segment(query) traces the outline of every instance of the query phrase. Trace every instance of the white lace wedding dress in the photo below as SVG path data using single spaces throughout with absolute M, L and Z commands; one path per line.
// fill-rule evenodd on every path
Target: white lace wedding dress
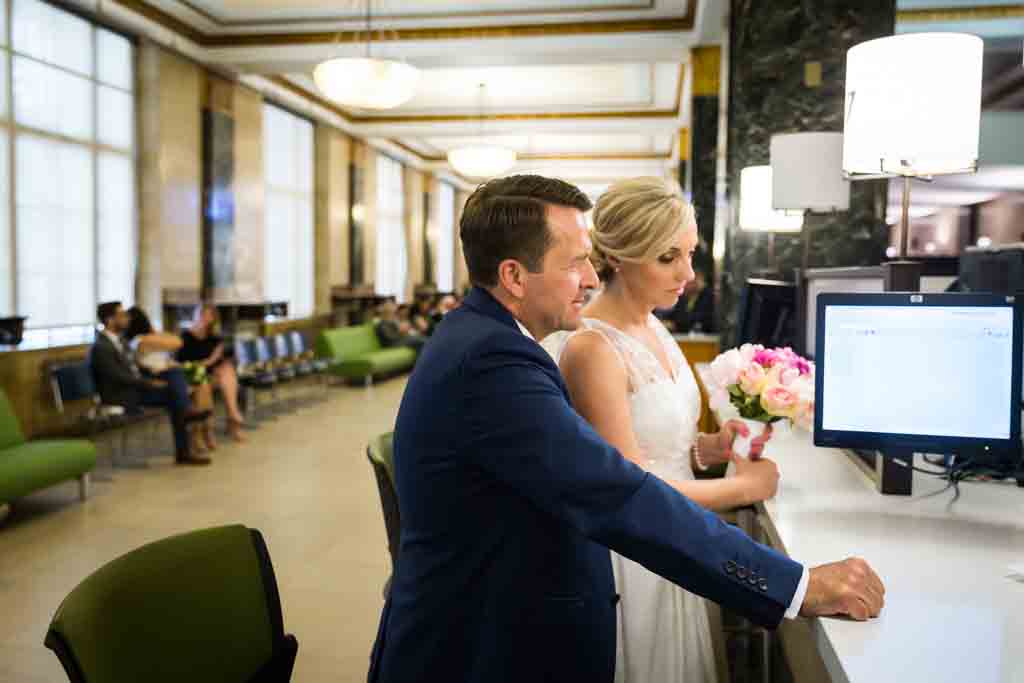
M 717 683 L 717 678 L 706 604 L 703 599 L 680 588 L 630 560 L 612 552 L 612 559 L 617 591 L 621 597 L 618 607 L 618 636 L 615 681 L 619 683 Z M 545 339 L 543 345 L 558 363 L 567 340 L 576 334 L 598 334 L 614 349 L 628 376 L 633 429 L 637 440 L 649 461 L 648 470 L 663 479 L 693 480 L 689 449 L 696 435 L 701 403 L 699 390 L 692 372 L 678 346 L 661 322 L 651 314 L 648 324 L 654 329 L 672 368 L 671 376 L 643 342 L 599 320 L 585 318 L 579 330 L 571 333 L 557 333 Z

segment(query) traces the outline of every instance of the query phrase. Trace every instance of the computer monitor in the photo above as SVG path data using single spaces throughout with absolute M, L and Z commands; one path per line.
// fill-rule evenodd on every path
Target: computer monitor
M 795 338 L 796 322 L 796 287 L 794 283 L 772 280 L 751 278 L 747 280 L 741 296 L 736 334 L 735 347 L 747 343 L 761 344 L 768 347 L 779 347 L 792 346 Z
M 887 452 L 911 452 L 1018 457 L 1021 435 L 1022 309 L 1015 296 L 980 294 L 885 293 L 881 294 L 820 294 L 817 298 L 817 363 L 814 443 L 820 446 L 871 449 Z

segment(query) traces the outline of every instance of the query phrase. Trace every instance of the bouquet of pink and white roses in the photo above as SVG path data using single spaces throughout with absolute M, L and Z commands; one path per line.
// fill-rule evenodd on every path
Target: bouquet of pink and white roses
M 767 424 L 787 419 L 796 426 L 808 431 L 813 427 L 814 413 L 815 365 L 788 348 L 767 349 L 760 345 L 746 344 L 737 349 L 732 349 L 721 354 L 711 363 L 710 372 L 713 386 L 708 387 L 712 406 L 721 407 L 730 404 L 735 407 L 741 418 Z

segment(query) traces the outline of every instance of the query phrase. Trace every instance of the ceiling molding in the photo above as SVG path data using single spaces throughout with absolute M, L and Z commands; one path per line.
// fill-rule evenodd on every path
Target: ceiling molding
M 118 5 L 151 21 L 166 29 L 178 34 L 200 45 L 206 38 L 206 34 L 184 21 L 142 0 L 113 0 L 114 4 Z
M 223 28 L 256 28 L 260 27 L 362 20 L 362 12 L 353 13 L 346 17 L 338 15 L 331 16 L 276 19 L 229 20 L 216 16 L 207 10 L 188 0 L 177 0 L 178 4 L 200 16 L 210 23 Z M 642 3 L 611 5 L 596 5 L 573 8 L 546 8 L 484 12 L 457 12 L 446 14 L 447 18 L 481 18 L 572 13 L 577 14 L 590 14 L 622 11 L 655 10 L 655 0 L 648 0 Z M 430 18 L 430 14 L 374 14 L 376 20 L 396 21 L 405 20 L 419 20 Z M 688 4 L 687 15 L 692 15 L 695 11 Z
M 898 10 L 896 14 L 897 23 L 906 23 L 984 21 L 1020 18 L 1024 17 L 1024 3 L 1014 5 L 984 5 L 969 7 L 930 8 L 921 8 Z
M 563 154 L 517 154 L 517 162 L 544 161 L 654 161 L 660 160 L 665 161 L 671 160 L 671 155 L 663 153 L 567 153 Z M 443 162 L 447 160 L 447 156 L 424 156 L 420 153 L 416 152 L 406 145 L 396 142 L 402 148 L 422 158 L 427 162 Z
M 388 29 L 374 32 L 374 42 L 386 42 L 499 39 L 658 32 L 680 32 L 692 29 L 693 19 L 684 18 L 529 24 L 516 24 L 499 26 L 410 28 Z M 265 46 L 287 46 L 344 43 L 360 43 L 365 41 L 366 31 L 315 31 L 317 32 L 204 35 L 200 42 L 204 47 L 221 48 Z
M 346 111 L 345 117 L 355 123 L 391 124 L 436 123 L 452 123 L 482 121 L 520 121 L 570 119 L 581 120 L 653 118 L 674 118 L 680 116 L 686 64 L 680 64 L 674 101 L 675 105 L 672 109 L 622 110 L 560 112 L 510 113 L 481 115 L 475 114 L 442 115 L 422 114 L 371 116 L 361 115 Z

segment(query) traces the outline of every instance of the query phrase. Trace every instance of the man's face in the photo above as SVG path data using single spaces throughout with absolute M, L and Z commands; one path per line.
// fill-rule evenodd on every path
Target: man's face
M 544 257 L 540 274 L 527 272 L 525 290 L 522 305 L 523 317 L 531 323 L 531 330 L 541 335 L 538 339 L 557 330 L 572 330 L 578 327 L 588 290 L 598 287 L 598 278 L 589 258 L 592 246 L 584 215 L 578 209 L 562 206 L 548 205 L 546 212 L 547 224 L 553 241 Z
M 124 332 L 127 328 L 129 324 L 129 318 L 127 313 L 122 306 L 118 306 L 113 317 L 111 319 L 111 331 L 117 334 Z

